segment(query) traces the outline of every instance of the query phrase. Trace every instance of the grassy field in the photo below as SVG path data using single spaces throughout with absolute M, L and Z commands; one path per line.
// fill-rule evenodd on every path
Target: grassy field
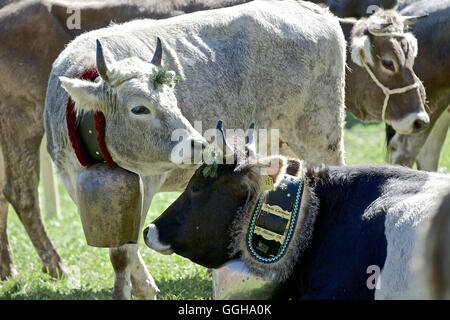
M 62 217 L 58 219 L 45 218 L 46 223 L 50 236 L 63 258 L 65 264 L 81 277 L 79 283 L 66 280 L 54 280 L 40 271 L 41 263 L 23 227 L 14 211 L 10 208 L 8 231 L 15 258 L 15 265 L 19 273 L 17 277 L 0 283 L 0 299 L 110 299 L 113 283 L 113 270 L 109 260 L 107 249 L 94 248 L 86 245 L 79 217 L 75 206 L 67 194 L 63 186 L 59 183 L 59 188 L 62 211 Z M 192 263 L 188 260 L 175 255 L 167 256 L 160 255 L 147 248 L 141 240 L 140 247 L 141 253 L 160 290 L 159 299 L 211 299 L 212 294 L 211 277 L 206 268 L 201 267 Z M 371 163 L 383 163 L 385 158 L 384 147 L 384 125 L 362 124 L 349 117 L 345 137 L 346 162 L 350 164 Z M 147 223 L 157 217 L 177 197 L 178 193 L 160 193 L 154 199 L 147 218 Z M 447 135 L 439 171 L 444 172 L 450 172 L 450 139 Z M 45 217 L 45 206 L 43 212 Z

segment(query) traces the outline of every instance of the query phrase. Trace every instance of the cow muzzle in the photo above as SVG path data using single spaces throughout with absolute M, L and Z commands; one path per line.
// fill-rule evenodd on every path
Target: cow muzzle
M 426 112 L 418 112 L 414 113 L 411 113 L 407 115 L 400 120 L 391 120 L 392 126 L 396 132 L 402 134 L 406 134 L 417 133 L 427 128 L 430 122 L 430 118 Z
M 206 140 L 202 136 L 198 135 L 198 136 L 188 138 L 177 144 L 176 144 L 171 153 L 170 157 L 170 161 L 176 165 L 181 168 L 191 168 L 194 166 L 202 163 L 202 156 L 204 150 L 208 144 Z
M 146 228 L 145 228 L 143 232 L 144 240 L 145 244 L 150 248 L 160 253 L 165 255 L 169 255 L 173 253 L 173 251 L 170 246 L 171 245 L 164 244 L 159 241 L 159 233 L 157 228 L 155 224 L 151 224 Z

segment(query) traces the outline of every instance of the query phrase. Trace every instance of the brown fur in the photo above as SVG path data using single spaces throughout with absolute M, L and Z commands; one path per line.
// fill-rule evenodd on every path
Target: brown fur
M 382 37 L 371 35 L 368 30 L 369 18 L 361 18 L 360 20 L 350 19 L 340 19 L 341 25 L 348 44 L 346 84 L 346 106 L 348 111 L 363 121 L 380 121 L 383 102 L 385 97 L 381 89 L 377 86 L 364 68 L 353 62 L 351 55 L 351 44 L 354 37 L 369 36 L 372 47 L 372 54 L 375 65 L 370 67 L 374 73 L 383 85 L 392 89 L 405 87 L 414 83 L 415 74 L 413 69 L 414 61 L 413 50 L 406 39 L 392 36 Z M 386 112 L 386 120 L 389 124 L 393 120 L 399 120 L 413 112 L 425 112 L 425 90 L 422 85 L 419 90 L 413 90 L 400 94 L 391 95 Z M 393 23 L 393 30 L 403 28 L 399 15 L 394 10 L 380 10 L 376 15 L 384 21 Z M 382 71 L 383 69 L 381 62 L 385 56 L 397 62 L 400 70 L 391 76 Z

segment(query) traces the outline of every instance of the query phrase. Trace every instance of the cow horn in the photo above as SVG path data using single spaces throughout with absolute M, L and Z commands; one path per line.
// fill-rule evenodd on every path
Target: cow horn
M 159 37 L 157 37 L 157 44 L 155 52 L 153 57 L 151 61 L 151 63 L 159 67 L 160 65 L 161 67 L 162 53 L 162 46 L 161 41 Z
M 102 79 L 106 82 L 110 81 L 109 80 L 107 73 L 108 73 L 108 69 L 107 68 L 105 59 L 102 46 L 99 40 L 97 38 L 96 43 L 97 43 L 96 56 L 96 63 L 98 72 Z
M 228 147 L 231 151 L 232 150 L 230 146 L 227 143 L 224 132 L 223 128 L 223 124 L 222 120 L 218 120 L 217 126 L 216 129 L 221 133 L 223 145 L 222 147 L 224 147 L 224 156 L 226 156 L 226 151 Z
M 247 132 L 245 143 L 246 143 L 245 149 L 246 151 L 246 156 L 249 157 L 254 157 L 256 154 L 255 142 L 254 135 L 254 131 L 255 123 L 253 122 L 252 121 Z
M 403 22 L 404 28 L 408 27 L 410 25 L 415 23 L 424 18 L 428 17 L 428 14 L 423 14 L 425 15 L 415 16 L 403 16 Z

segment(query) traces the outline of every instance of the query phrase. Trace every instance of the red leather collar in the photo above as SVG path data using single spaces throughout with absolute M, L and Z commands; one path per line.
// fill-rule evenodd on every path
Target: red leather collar
M 66 123 L 67 125 L 69 138 L 78 160 L 83 167 L 88 167 L 96 163 L 106 162 L 110 167 L 119 167 L 113 160 L 105 144 L 105 118 L 103 113 L 99 111 L 94 113 L 95 127 L 97 134 L 97 142 L 102 158 L 100 161 L 99 158 L 95 159 L 90 155 L 79 133 L 79 128 L 80 121 L 78 121 L 76 113 L 74 109 L 75 104 L 69 95 L 66 108 Z M 98 72 L 96 68 L 85 71 L 81 76 L 81 79 L 94 81 L 97 76 L 98 78 Z

